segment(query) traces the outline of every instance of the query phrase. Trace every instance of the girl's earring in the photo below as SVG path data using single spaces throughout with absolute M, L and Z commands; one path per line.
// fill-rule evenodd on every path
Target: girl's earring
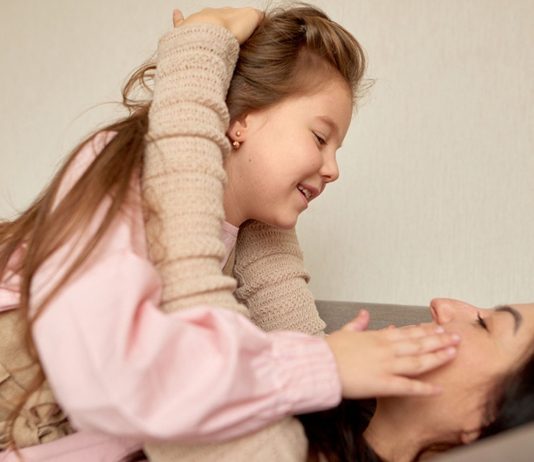
M 234 150 L 238 150 L 240 147 L 241 143 L 239 141 L 235 140 L 232 143 Z M 241 132 L 240 131 L 236 131 L 236 137 L 240 137 L 241 136 Z

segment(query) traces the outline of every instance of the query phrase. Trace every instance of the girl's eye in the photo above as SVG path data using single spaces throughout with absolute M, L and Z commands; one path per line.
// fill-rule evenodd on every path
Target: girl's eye
M 320 145 L 325 145 L 327 144 L 325 139 L 316 133 L 314 131 L 314 135 L 317 141 Z
M 483 328 L 488 331 L 489 331 L 488 329 L 487 324 L 483 318 L 481 317 L 480 313 L 477 313 L 477 323 Z

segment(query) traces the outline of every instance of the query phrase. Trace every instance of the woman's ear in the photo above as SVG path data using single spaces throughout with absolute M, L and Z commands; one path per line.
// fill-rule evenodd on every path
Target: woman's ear
M 471 443 L 476 440 L 479 436 L 480 435 L 480 431 L 481 430 L 478 429 L 474 430 L 463 430 L 460 435 L 460 439 L 462 444 L 466 445 Z

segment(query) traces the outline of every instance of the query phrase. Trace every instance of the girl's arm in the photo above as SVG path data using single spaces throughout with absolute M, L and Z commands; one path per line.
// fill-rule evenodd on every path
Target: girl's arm
M 313 295 L 308 287 L 309 275 L 304 266 L 301 250 L 294 230 L 285 230 L 252 220 L 241 227 L 236 246 L 236 258 L 233 272 L 239 284 L 235 294 L 237 299 L 247 306 L 250 312 L 251 320 L 265 331 L 284 330 L 300 331 L 312 335 L 322 335 L 325 325 L 317 311 Z
M 303 267 L 302 254 L 294 230 L 283 230 L 258 222 L 250 221 L 241 227 L 236 248 L 236 257 L 234 273 L 238 281 L 237 298 L 249 308 L 253 322 L 266 331 L 283 330 L 301 331 L 310 334 L 323 334 L 324 323 L 318 316 L 313 297 L 307 286 L 309 276 Z M 253 460 L 259 462 L 301 462 L 307 460 L 307 440 L 301 424 L 296 418 L 286 418 L 281 422 L 271 425 L 252 434 L 225 443 L 201 445 L 159 444 L 150 444 L 145 446 L 145 451 L 153 462 L 194 461 L 213 462 L 247 460 Z
M 79 428 L 91 428 L 117 435 L 138 437 L 142 439 L 202 441 L 227 439 L 263 426 L 287 414 L 331 406 L 339 400 L 340 388 L 333 356 L 324 341 L 292 333 L 264 334 L 239 314 L 210 308 L 220 304 L 210 303 L 207 308 L 204 292 L 228 302 L 237 305 L 230 293 L 236 282 L 220 275 L 220 259 L 225 247 L 196 224 L 195 239 L 208 244 L 190 258 L 200 264 L 183 267 L 184 247 L 173 247 L 174 239 L 170 239 L 170 250 L 162 255 L 178 255 L 175 268 L 181 268 L 180 282 L 168 300 L 189 306 L 202 305 L 201 309 L 164 315 L 157 309 L 161 297 L 159 275 L 139 250 L 142 222 L 139 206 L 119 216 L 95 254 L 54 300 L 37 322 L 34 329 L 35 340 L 44 368 L 61 405 Z M 226 57 L 227 47 L 236 47 L 235 39 L 223 28 L 214 26 L 191 26 L 175 30 L 164 38 L 160 46 L 160 60 L 178 58 L 182 71 L 195 77 L 184 103 L 195 109 L 203 105 L 194 101 L 192 95 L 207 97 L 203 92 L 195 93 L 204 83 L 195 66 L 221 65 L 230 72 Z M 162 161 L 160 175 L 153 176 L 174 199 L 170 172 L 176 173 L 162 149 L 184 141 L 188 147 L 200 145 L 210 150 L 218 142 L 202 130 L 196 135 L 174 136 L 174 120 L 163 117 L 160 130 L 152 129 L 150 134 L 155 140 L 149 144 L 155 157 Z M 83 244 L 83 240 L 67 244 L 43 266 L 35 280 L 36 288 L 46 287 L 58 278 L 70 255 L 76 255 L 75 245 Z M 184 168 L 203 158 L 204 150 L 196 148 L 182 153 L 191 155 Z M 154 107 L 173 114 L 160 88 L 160 98 L 155 98 Z M 88 143 L 79 157 L 94 158 L 97 143 Z M 159 81 L 176 78 L 176 74 L 166 70 L 167 63 L 160 68 Z M 191 49 L 190 56 L 176 55 L 176 46 Z M 108 204 L 104 203 L 93 223 L 95 230 Z M 182 202 L 196 201 L 198 197 L 191 193 Z M 199 265 L 208 260 L 206 278 Z M 212 216 L 208 213 L 204 223 L 210 228 Z M 204 119 L 199 117 L 192 121 L 201 124 Z M 166 88 L 173 91 L 179 82 Z M 207 173 L 215 170 L 206 164 Z M 171 230 L 162 240 L 173 236 Z
M 204 305 L 167 314 L 160 311 L 161 283 L 159 275 L 143 251 L 143 221 L 140 204 L 135 204 L 133 193 L 131 208 L 118 215 L 92 256 L 53 300 L 34 325 L 33 335 L 45 373 L 60 404 L 77 428 L 92 429 L 119 436 L 127 436 L 147 440 L 175 440 L 193 442 L 217 441 L 232 438 L 257 429 L 288 414 L 335 405 L 340 397 L 339 381 L 331 352 L 323 340 L 296 333 L 286 332 L 265 334 L 240 314 Z M 97 228 L 109 205 L 106 200 L 81 239 L 67 243 L 46 261 L 37 273 L 32 288 L 32 296 L 36 301 L 62 274 L 69 262 Z M 79 157 L 92 159 L 95 143 L 88 143 L 80 153 Z
M 222 198 L 224 172 L 222 168 L 222 157 L 228 154 L 230 147 L 225 135 L 228 125 L 228 115 L 225 103 L 226 93 L 236 56 L 234 47 L 224 50 L 226 37 L 211 37 L 212 43 L 206 43 L 197 31 L 189 30 L 190 39 L 199 41 L 191 47 L 196 55 L 207 54 L 207 48 L 215 47 L 227 57 L 223 60 L 206 59 L 207 66 L 198 66 L 193 79 L 212 88 L 198 88 L 199 94 L 183 94 L 192 76 L 182 71 L 177 52 L 166 61 L 167 47 L 160 49 L 156 90 L 150 115 L 151 139 L 158 130 L 157 125 L 171 118 L 181 125 L 169 133 L 162 150 L 157 150 L 157 143 L 150 142 L 146 155 L 143 186 L 151 203 L 158 203 L 159 227 L 148 227 L 149 247 L 156 250 L 161 242 L 167 253 L 160 256 L 158 268 L 164 280 L 163 309 L 167 312 L 189 306 L 193 301 L 206 300 L 248 314 L 243 305 L 239 305 L 231 295 L 236 283 L 222 275 L 221 264 L 222 252 L 214 253 L 220 243 L 221 222 L 224 217 Z M 259 461 L 284 460 L 304 460 L 306 452 L 306 441 L 300 424 L 296 420 L 288 419 L 282 423 L 273 425 L 255 434 L 230 443 L 192 447 L 178 444 L 150 444 L 144 448 L 152 460 L 159 462 L 179 460 L 220 460 L 224 454 L 227 460 L 246 457 Z M 316 332 L 324 327 L 316 313 L 305 326 L 288 322 L 289 318 L 276 320 L 280 329 L 285 324 L 298 330 Z M 279 242 L 279 233 L 275 231 L 274 240 L 253 238 L 250 270 L 255 271 L 257 246 L 269 243 L 268 251 L 272 251 Z M 286 285 L 298 279 L 297 285 L 303 282 L 298 263 L 291 258 L 291 269 L 299 272 L 296 278 L 288 282 L 286 272 L 281 274 L 279 293 L 288 292 Z M 196 125 L 187 124 L 185 118 L 197 111 L 209 114 L 195 117 Z M 213 282 L 225 283 L 218 292 L 213 292 L 209 284 Z M 199 135 L 199 129 L 212 138 L 208 145 Z M 299 251 L 292 244 L 292 235 L 285 240 L 292 251 Z M 281 316 L 288 304 L 296 301 L 292 299 L 279 306 Z M 166 99 L 164 108 L 157 102 L 159 96 Z M 186 105 L 188 99 L 196 101 L 196 106 Z M 190 295 L 186 290 L 189 286 L 197 290 Z M 219 79 L 220 86 L 216 86 L 212 78 Z M 193 65 L 198 61 L 188 60 L 189 65 Z M 176 50 L 184 45 L 175 43 Z M 298 313 L 293 311 L 293 317 L 298 319 Z M 152 254 L 157 263 L 159 256 Z M 267 307 L 262 305 L 256 313 Z M 190 247 L 195 253 L 188 253 Z
M 162 310 L 170 312 L 200 303 L 224 307 L 247 315 L 246 307 L 237 303 L 232 294 L 235 287 L 235 279 L 222 275 L 221 264 L 225 249 L 221 239 L 221 226 L 224 219 L 223 188 L 226 176 L 223 167 L 223 157 L 230 149 L 225 133 L 229 122 L 225 98 L 234 66 L 238 56 L 239 44 L 230 32 L 222 27 L 206 24 L 182 25 L 165 36 L 159 43 L 157 73 L 153 100 L 149 115 L 149 128 L 142 181 L 143 193 L 156 214 L 150 214 L 146 227 L 149 252 L 163 280 Z

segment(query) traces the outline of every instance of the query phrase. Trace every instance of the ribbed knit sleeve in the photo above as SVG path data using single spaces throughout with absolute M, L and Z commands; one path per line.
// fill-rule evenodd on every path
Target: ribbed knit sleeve
M 234 274 L 238 282 L 236 297 L 248 307 L 253 322 L 266 331 L 279 330 L 296 330 L 313 335 L 322 334 L 326 324 L 320 318 L 311 292 L 308 287 L 309 275 L 304 266 L 302 253 L 297 238 L 295 230 L 285 230 L 255 221 L 250 221 L 241 227 L 236 247 Z
M 223 167 L 223 157 L 230 149 L 225 133 L 229 122 L 229 115 L 224 101 L 239 49 L 238 43 L 229 31 L 221 27 L 205 24 L 180 26 L 164 36 L 159 42 L 157 71 L 153 99 L 149 114 L 149 128 L 146 138 L 146 149 L 142 180 L 143 194 L 152 213 L 147 214 L 146 230 L 149 253 L 163 280 L 162 310 L 169 312 L 198 304 L 212 304 L 248 314 L 244 306 L 237 303 L 232 293 L 235 288 L 235 279 L 222 275 L 221 264 L 225 250 L 220 238 L 222 222 L 224 218 L 223 189 L 226 177 Z

